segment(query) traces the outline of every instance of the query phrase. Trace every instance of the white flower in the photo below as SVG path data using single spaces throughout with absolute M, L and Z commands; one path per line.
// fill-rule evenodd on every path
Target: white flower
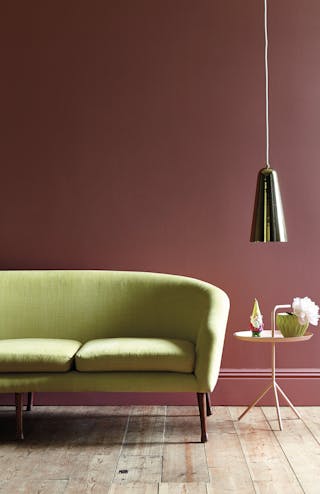
M 300 324 L 303 325 L 309 323 L 316 326 L 320 317 L 319 314 L 319 306 L 314 303 L 309 297 L 300 298 L 296 296 L 293 300 L 292 306 L 293 312 L 298 318 Z

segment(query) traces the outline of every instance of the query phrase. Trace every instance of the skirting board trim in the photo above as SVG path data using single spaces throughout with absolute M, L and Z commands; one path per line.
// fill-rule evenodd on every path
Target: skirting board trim
M 213 394 L 217 404 L 230 406 L 235 405 L 247 405 L 252 402 L 253 398 L 258 396 L 272 378 L 270 368 L 260 369 L 244 368 L 240 369 L 226 368 L 221 368 L 218 382 Z M 320 368 L 280 368 L 276 370 L 276 379 L 294 404 L 298 406 L 320 406 Z M 273 393 L 269 392 L 258 404 L 263 405 L 274 406 L 274 398 Z M 280 404 L 285 405 L 282 401 L 280 396 Z
M 227 368 L 221 368 L 219 375 L 219 379 L 261 379 L 265 379 L 271 376 L 271 368 L 267 369 L 259 369 L 245 368 L 241 369 Z M 292 378 L 299 379 L 313 379 L 315 378 L 320 379 L 320 368 L 280 368 L 276 370 L 276 375 L 278 379 L 288 379 Z

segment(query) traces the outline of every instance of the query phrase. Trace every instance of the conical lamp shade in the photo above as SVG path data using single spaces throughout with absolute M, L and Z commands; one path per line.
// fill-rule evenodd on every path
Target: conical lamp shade
M 257 180 L 257 184 L 253 217 L 250 242 L 287 242 L 287 235 L 282 203 L 278 179 L 276 171 L 270 168 L 266 167 L 259 171 Z

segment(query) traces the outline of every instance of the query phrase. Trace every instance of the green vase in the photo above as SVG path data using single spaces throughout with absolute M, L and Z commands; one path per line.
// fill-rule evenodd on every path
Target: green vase
M 278 313 L 276 316 L 276 325 L 284 337 L 295 337 L 304 335 L 309 325 L 309 323 L 302 325 L 299 322 L 298 318 L 295 314 L 285 313 Z

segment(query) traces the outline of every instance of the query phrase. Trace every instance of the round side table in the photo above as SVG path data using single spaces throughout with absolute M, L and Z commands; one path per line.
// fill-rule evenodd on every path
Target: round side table
M 303 336 L 291 337 L 283 337 L 280 331 L 274 330 L 263 330 L 260 337 L 253 337 L 251 331 L 240 331 L 234 333 L 234 337 L 242 341 L 256 344 L 271 343 L 271 368 L 272 370 L 271 381 L 267 386 L 251 404 L 246 409 L 239 417 L 238 421 L 245 416 L 267 393 L 271 389 L 273 389 L 276 406 L 279 425 L 280 430 L 283 430 L 278 397 L 278 390 L 283 397 L 298 417 L 302 417 L 276 381 L 275 356 L 276 344 L 280 344 L 301 342 L 309 340 L 313 335 L 313 333 L 307 333 Z

